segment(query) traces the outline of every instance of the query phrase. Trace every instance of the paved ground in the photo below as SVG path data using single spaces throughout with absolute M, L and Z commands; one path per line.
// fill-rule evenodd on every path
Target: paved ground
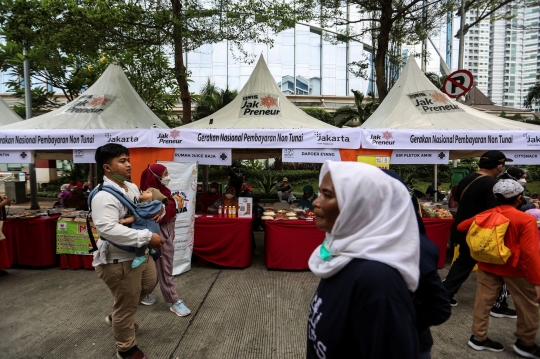
M 232 270 L 209 266 L 203 267 L 194 264 L 192 270 L 175 278 L 178 291 L 192 311 L 190 317 L 180 318 L 170 312 L 157 287 L 154 294 L 159 302 L 151 307 L 140 306 L 136 318 L 140 326 L 137 336 L 141 348 L 153 359 L 253 358 L 258 359 L 272 358 L 283 359 L 305 357 L 305 332 L 308 306 L 319 280 L 309 272 L 266 271 L 262 255 L 254 258 L 253 266 L 242 270 Z M 114 358 L 115 350 L 111 329 L 103 322 L 112 305 L 111 297 L 105 285 L 90 270 L 64 270 L 54 267 L 46 269 L 10 269 L 8 276 L 0 276 L 0 358 L 18 359 L 31 358 L 71 359 L 84 358 L 93 359 Z M 503 353 L 477 352 L 466 346 L 470 330 L 476 275 L 472 274 L 456 297 L 459 302 L 448 322 L 432 330 L 435 341 L 432 358 L 519 358 L 510 348 L 514 341 L 515 319 L 493 319 L 490 324 L 490 337 L 503 343 L 507 347 Z M 258 247 L 262 249 L 263 235 L 261 231 L 257 236 Z M 445 277 L 447 269 L 443 269 L 440 276 Z

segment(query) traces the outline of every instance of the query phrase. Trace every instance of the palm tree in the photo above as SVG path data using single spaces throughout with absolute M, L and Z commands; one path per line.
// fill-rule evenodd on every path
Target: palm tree
M 195 121 L 211 115 L 231 102 L 237 96 L 238 92 L 235 90 L 232 91 L 227 88 L 224 90 L 220 89 L 208 79 L 206 84 L 203 87 L 199 95 L 194 95 L 192 99 L 195 105 L 195 109 L 193 119 Z
M 363 105 L 364 95 L 362 92 L 355 90 L 351 90 L 354 96 L 355 106 L 343 106 L 337 109 L 334 115 L 334 119 L 336 127 L 356 127 L 362 125 L 378 107 L 379 103 L 375 101 L 372 93 L 367 94 L 372 97 L 372 102 Z
M 537 82 L 537 83 L 528 89 L 528 92 L 523 104 L 525 108 L 531 109 L 534 103 L 536 105 L 540 104 L 540 82 Z

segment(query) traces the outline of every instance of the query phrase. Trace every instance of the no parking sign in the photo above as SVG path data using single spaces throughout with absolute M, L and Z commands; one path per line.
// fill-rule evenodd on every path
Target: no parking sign
M 442 87 L 442 91 L 450 97 L 455 98 L 461 96 L 465 94 L 472 88 L 474 81 L 472 73 L 466 70 L 457 70 L 449 75 L 446 79 Z

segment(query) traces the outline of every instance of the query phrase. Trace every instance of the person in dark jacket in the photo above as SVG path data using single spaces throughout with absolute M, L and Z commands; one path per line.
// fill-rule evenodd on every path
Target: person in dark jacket
M 305 185 L 303 189 L 303 195 L 300 199 L 297 207 L 306 209 L 313 210 L 313 202 L 317 197 L 312 186 L 308 185 Z
M 420 250 L 419 233 L 415 212 L 411 205 L 409 193 L 402 183 L 388 176 L 375 167 L 363 163 L 326 161 L 322 167 L 320 175 L 319 195 L 313 203 L 317 227 L 326 232 L 326 239 L 312 254 L 308 262 L 311 271 L 321 279 L 309 308 L 306 352 L 307 358 L 345 359 L 350 358 L 398 358 L 405 359 L 418 357 L 418 336 L 416 328 L 416 316 L 411 293 L 417 290 L 420 275 L 419 264 Z M 350 190 L 358 187 L 358 191 Z M 393 201 L 385 201 L 389 197 Z
M 431 326 L 439 325 L 447 321 L 451 314 L 451 309 L 450 302 L 443 284 L 438 274 L 437 264 L 439 255 L 439 248 L 427 237 L 425 227 L 420 215 L 417 210 L 419 207 L 417 197 L 413 194 L 411 197 L 413 207 L 415 210 L 420 236 L 420 279 L 418 288 L 414 294 L 413 299 L 416 315 L 416 326 L 418 331 L 419 349 L 419 359 L 427 359 L 431 358 L 431 348 L 433 345 L 433 339 L 430 330 Z M 389 170 L 383 170 L 385 173 L 406 185 L 398 174 Z

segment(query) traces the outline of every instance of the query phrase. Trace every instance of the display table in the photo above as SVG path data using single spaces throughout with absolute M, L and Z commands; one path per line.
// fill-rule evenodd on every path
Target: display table
M 245 268 L 252 264 L 252 218 L 226 218 L 214 216 L 208 218 L 205 213 L 202 216 L 195 219 L 195 226 L 193 254 L 209 262 L 222 266 L 237 268 Z
M 93 255 L 84 255 L 64 254 L 60 254 L 60 265 L 61 269 L 82 269 L 80 268 L 89 269 L 95 269 L 92 265 Z
M 15 264 L 33 266 L 49 266 L 57 263 L 56 252 L 56 223 L 60 215 L 54 215 L 47 217 L 24 219 L 15 219 L 9 218 L 4 221 L 3 232 L 6 238 L 3 242 L 6 242 L 8 252 L 11 265 Z
M 424 225 L 426 229 L 426 234 L 429 239 L 437 245 L 439 249 L 439 253 L 438 268 L 443 268 L 445 264 L 447 245 L 452 225 L 454 221 L 453 219 L 424 218 L 423 218 Z
M 265 221 L 265 238 L 264 242 L 265 250 L 265 265 L 269 269 L 303 270 L 308 268 L 308 260 L 315 248 L 323 242 L 326 232 L 318 229 L 317 228 L 314 221 L 297 220 L 293 221 L 279 220 Z
M 11 267 L 11 263 L 10 256 L 8 251 L 7 240 L 1 240 L 0 243 L 0 270 L 3 269 L 7 269 Z

